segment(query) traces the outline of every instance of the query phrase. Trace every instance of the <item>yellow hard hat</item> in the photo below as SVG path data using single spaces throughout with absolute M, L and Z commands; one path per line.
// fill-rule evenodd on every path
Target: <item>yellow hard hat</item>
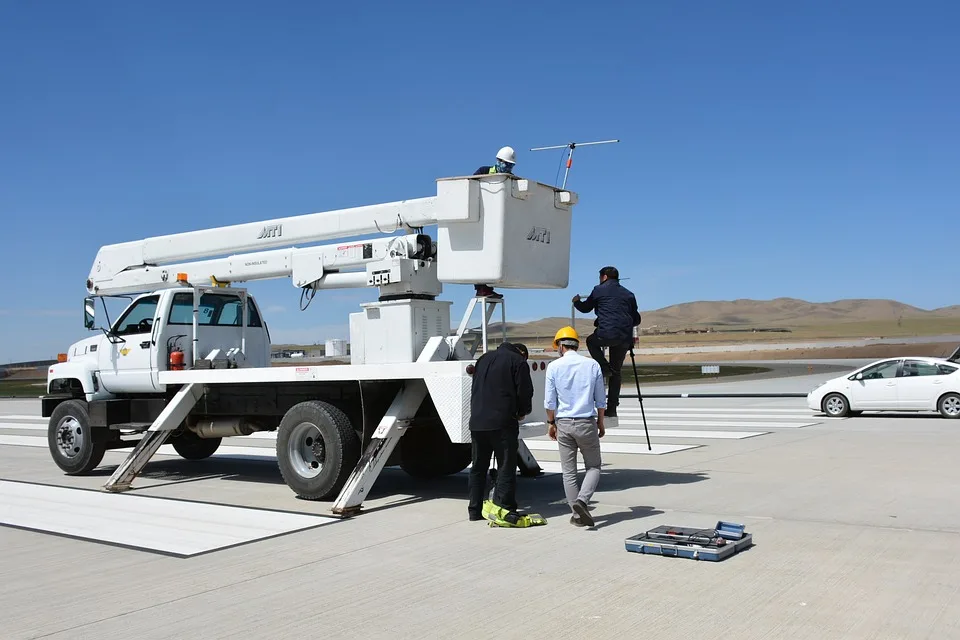
M 567 326 L 562 328 L 555 334 L 554 347 L 559 348 L 559 341 L 563 339 L 570 339 L 578 341 L 580 340 L 578 335 L 574 328 L 570 326 Z

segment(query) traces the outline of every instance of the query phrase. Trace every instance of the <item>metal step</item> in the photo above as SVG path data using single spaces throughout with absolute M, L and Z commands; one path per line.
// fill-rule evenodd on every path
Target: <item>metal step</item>
M 110 425 L 110 429 L 114 430 L 135 431 L 146 431 L 153 424 L 149 422 L 131 422 L 129 423 L 119 423 Z

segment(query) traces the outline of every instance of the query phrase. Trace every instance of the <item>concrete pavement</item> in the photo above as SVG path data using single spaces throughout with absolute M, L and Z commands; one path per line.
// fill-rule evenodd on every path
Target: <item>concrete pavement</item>
M 807 411 L 801 399 L 688 399 L 645 401 L 650 428 L 679 435 L 653 438 L 655 443 L 693 443 L 696 447 L 662 455 L 604 453 L 605 467 L 593 511 L 598 527 L 589 531 L 571 526 L 558 473 L 519 481 L 522 505 L 547 516 L 548 526 L 526 530 L 493 529 L 466 519 L 464 474 L 429 483 L 415 481 L 396 469 L 384 473 L 359 517 L 343 521 L 326 518 L 330 504 L 296 501 L 269 459 L 223 458 L 191 463 L 172 456 L 153 462 L 136 486 L 140 495 L 316 514 L 322 526 L 184 559 L 10 528 L 0 528 L 0 589 L 2 638 L 205 638 L 511 638 L 699 637 L 723 634 L 735 638 L 911 638 L 960 637 L 960 513 L 949 507 L 960 486 L 954 451 L 960 443 L 960 425 L 935 416 L 884 416 L 829 420 Z M 623 539 L 661 524 L 708 527 L 720 519 L 745 523 L 757 546 L 718 564 L 626 553 Z M 111 452 L 95 476 L 73 478 L 62 475 L 41 446 L 0 445 L 1 478 L 92 490 L 102 485 L 122 454 Z M 689 433 L 739 431 L 764 434 L 740 439 L 699 438 Z M 0 402 L 0 413 L 24 415 L 37 408 L 29 404 Z M 641 437 L 619 435 L 611 428 L 603 443 L 644 443 Z M 34 437 L 29 429 L 3 429 L 17 419 L 0 420 L 0 434 Z M 620 415 L 637 414 L 638 403 L 625 402 Z M 539 460 L 556 461 L 555 451 L 536 452 Z M 793 380 L 792 388 L 809 386 L 812 380 Z M 735 382 L 707 386 L 737 389 Z

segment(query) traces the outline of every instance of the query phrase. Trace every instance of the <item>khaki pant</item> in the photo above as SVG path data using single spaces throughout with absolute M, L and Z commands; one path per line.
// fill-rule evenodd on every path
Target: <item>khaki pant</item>
M 571 507 L 578 499 L 587 505 L 595 492 L 600 478 L 601 456 L 600 441 L 596 418 L 558 418 L 557 423 L 557 436 L 564 487 L 566 498 Z M 582 455 L 586 470 L 582 487 L 577 484 L 577 458 L 578 450 Z

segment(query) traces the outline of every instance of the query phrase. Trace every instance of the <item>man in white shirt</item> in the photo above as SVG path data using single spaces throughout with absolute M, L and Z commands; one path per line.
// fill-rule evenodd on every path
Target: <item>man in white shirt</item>
M 545 402 L 550 438 L 558 442 L 566 498 L 573 512 L 571 523 L 577 526 L 595 526 L 587 506 L 597 488 L 600 476 L 601 458 L 600 439 L 605 433 L 603 421 L 606 399 L 603 376 L 599 363 L 578 353 L 579 337 L 573 327 L 563 327 L 555 336 L 554 344 L 561 357 L 548 364 L 546 371 Z M 586 472 L 582 487 L 577 485 L 577 460 L 578 450 L 583 456 Z

